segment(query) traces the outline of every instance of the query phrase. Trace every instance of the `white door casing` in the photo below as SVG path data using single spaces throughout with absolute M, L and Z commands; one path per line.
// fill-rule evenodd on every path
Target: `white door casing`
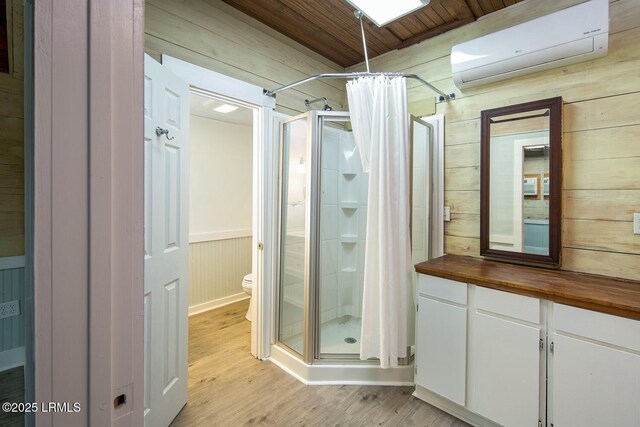
M 271 332 L 275 319 L 275 315 L 272 285 L 275 275 L 276 255 L 277 251 L 275 231 L 277 227 L 276 211 L 278 142 L 273 140 L 272 116 L 275 105 L 275 98 L 264 95 L 263 88 L 163 54 L 162 64 L 187 83 L 193 91 L 202 91 L 223 99 L 227 98 L 234 103 L 253 110 L 253 129 L 254 133 L 253 152 L 253 239 L 252 259 L 253 287 L 252 291 L 253 321 L 251 325 L 251 354 L 260 359 L 266 359 L 270 356 Z
M 144 326 L 144 353 L 145 371 L 144 410 L 145 424 L 149 426 L 168 426 L 187 401 L 188 337 L 188 160 L 189 86 L 160 64 L 145 54 L 144 105 Z M 168 134 L 157 135 L 157 127 L 168 130 Z
M 420 119 L 431 126 L 430 139 L 430 171 L 429 176 L 431 181 L 429 185 L 431 193 L 429 220 L 430 229 L 428 234 L 430 243 L 429 254 L 429 260 L 444 255 L 444 162 L 444 114 L 421 117 Z

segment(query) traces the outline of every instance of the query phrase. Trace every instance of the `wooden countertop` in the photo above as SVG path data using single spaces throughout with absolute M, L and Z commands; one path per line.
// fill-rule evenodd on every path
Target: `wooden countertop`
M 564 304 L 601 312 L 640 320 L 640 282 L 617 279 L 558 270 L 552 270 L 478 259 L 464 256 L 447 255 L 415 265 L 416 272 L 509 292 L 545 299 Z

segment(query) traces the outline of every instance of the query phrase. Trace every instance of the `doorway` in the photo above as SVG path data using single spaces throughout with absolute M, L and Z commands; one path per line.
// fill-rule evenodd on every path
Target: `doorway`
M 186 403 L 188 383 L 188 313 L 194 314 L 246 298 L 242 283 L 245 276 L 252 277 L 252 295 L 257 301 L 248 315 L 254 319 L 251 326 L 251 355 L 265 357 L 261 351 L 262 302 L 269 293 L 261 291 L 263 258 L 270 252 L 263 247 L 265 231 L 264 221 L 265 191 L 263 178 L 265 151 L 264 141 L 270 130 L 267 125 L 273 102 L 262 94 L 262 89 L 173 58 L 163 56 L 161 64 L 146 55 L 145 60 L 145 324 L 145 419 L 149 425 L 167 425 Z
M 197 314 L 248 298 L 241 285 L 244 278 L 252 273 L 252 247 L 253 141 L 253 115 L 251 109 L 238 104 L 201 91 L 192 91 L 190 95 L 189 176 L 189 316 Z

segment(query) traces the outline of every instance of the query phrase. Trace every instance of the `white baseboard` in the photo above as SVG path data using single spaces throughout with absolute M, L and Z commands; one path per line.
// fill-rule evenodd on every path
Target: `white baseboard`
M 189 307 L 189 316 L 198 314 L 214 309 L 218 308 L 237 302 L 250 298 L 246 293 L 242 292 L 237 294 L 232 295 L 218 299 L 195 305 Z
M 414 386 L 413 377 L 414 371 L 413 364 L 394 368 L 382 369 L 379 365 L 371 364 L 361 364 L 357 363 L 307 365 L 295 356 L 277 345 L 272 345 L 270 361 L 301 382 L 306 385 L 371 385 L 394 386 Z
M 25 364 L 25 347 L 19 347 L 8 350 L 0 352 L 0 371 L 8 370 Z

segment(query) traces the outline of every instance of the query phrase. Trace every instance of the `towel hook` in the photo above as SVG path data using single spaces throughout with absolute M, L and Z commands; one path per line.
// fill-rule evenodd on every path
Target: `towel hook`
M 165 135 L 167 139 L 168 140 L 172 140 L 176 138 L 172 137 L 169 137 L 169 131 L 168 129 L 164 129 L 158 126 L 155 131 L 156 134 L 159 138 L 161 135 Z

